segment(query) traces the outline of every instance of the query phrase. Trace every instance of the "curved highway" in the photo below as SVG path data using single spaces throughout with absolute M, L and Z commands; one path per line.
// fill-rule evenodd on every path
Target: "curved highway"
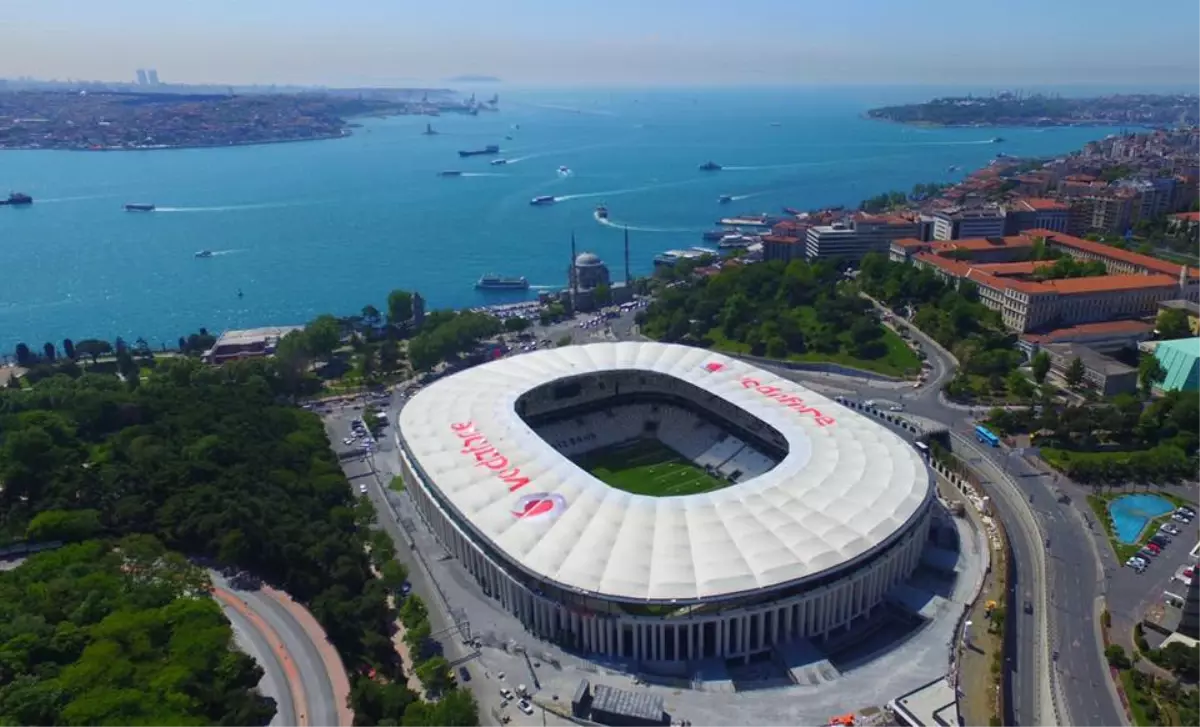
M 980 472 L 1006 532 L 1010 535 L 1016 572 L 1013 597 L 1018 609 L 1010 612 L 1016 652 L 1007 666 L 1012 678 L 1012 710 L 1015 724 L 1043 724 L 1052 719 L 1065 724 L 1126 725 L 1125 715 L 1104 659 L 1098 621 L 1104 588 L 1104 575 L 1085 529 L 1087 520 L 1070 502 L 1058 503 L 1043 473 L 1012 451 L 975 445 L 971 408 L 943 401 L 940 388 L 956 373 L 957 365 L 951 356 L 921 331 L 909 326 L 913 338 L 921 345 L 932 368 L 928 384 L 916 389 L 848 377 L 789 370 L 787 374 L 819 389 L 828 389 L 864 400 L 875 399 L 882 405 L 893 403 L 903 405 L 907 414 L 942 423 L 952 432 L 955 450 Z M 1032 594 L 1033 614 L 1024 613 L 1025 592 Z M 1055 675 L 1051 684 L 1046 683 L 1047 668 Z
M 210 571 L 216 597 L 228 614 L 232 610 L 259 636 L 259 643 L 267 643 L 278 664 L 273 667 L 269 663 L 260 662 L 265 670 L 271 668 L 287 682 L 292 695 L 294 716 L 285 724 L 322 726 L 339 725 L 339 710 L 334 695 L 334 687 L 320 649 L 303 626 L 278 600 L 259 591 L 236 589 L 218 573 Z
M 284 666 L 286 660 L 279 651 L 279 639 L 265 622 L 255 619 L 253 613 L 246 613 L 237 604 L 239 600 L 236 595 L 214 586 L 214 597 L 231 623 L 237 642 L 264 670 L 264 676 L 259 686 L 263 694 L 272 698 L 276 704 L 276 714 L 269 724 L 273 727 L 287 727 L 301 724 L 297 718 L 297 706 L 303 708 L 304 698 L 293 691 L 293 678 Z

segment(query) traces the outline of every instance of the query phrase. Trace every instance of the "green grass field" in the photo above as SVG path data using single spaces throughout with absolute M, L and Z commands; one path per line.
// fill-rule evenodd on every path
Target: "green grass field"
M 730 483 L 712 476 L 655 439 L 641 439 L 634 443 L 591 452 L 575 459 L 576 464 L 597 478 L 615 488 L 636 494 L 663 497 L 696 494 L 721 489 Z

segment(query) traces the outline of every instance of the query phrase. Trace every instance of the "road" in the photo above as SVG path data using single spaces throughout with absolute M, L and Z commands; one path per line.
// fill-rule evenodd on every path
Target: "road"
M 265 671 L 275 675 L 274 680 L 288 685 L 276 699 L 281 704 L 287 700 L 286 694 L 290 693 L 294 710 L 285 724 L 323 726 L 343 724 L 344 708 L 339 711 L 339 702 L 334 695 L 334 686 L 322 650 L 327 644 L 319 645 L 292 612 L 277 599 L 261 591 L 235 588 L 220 573 L 209 571 L 218 601 L 234 623 L 250 629 L 249 634 L 257 634 L 252 643 L 258 646 L 267 645 L 267 652 L 273 655 L 277 663 L 272 664 L 270 658 L 260 661 Z
M 990 483 L 985 485 L 1013 545 L 1017 583 L 1024 587 L 1037 585 L 1035 548 L 1045 553 L 1045 598 L 1036 598 L 1033 617 L 1023 613 L 1023 596 L 1017 600 L 1015 655 L 1008 667 L 1014 672 L 1013 707 L 1017 724 L 1040 724 L 1039 698 L 1043 693 L 1033 682 L 1039 659 L 1048 652 L 1058 651 L 1059 659 L 1051 664 L 1057 675 L 1064 724 L 1121 725 L 1127 723 L 1104 658 L 1098 626 L 1099 608 L 1105 589 L 1105 571 L 1099 560 L 1086 503 L 1059 502 L 1052 493 L 1050 477 L 1008 449 L 977 446 L 973 440 L 973 414 L 986 411 L 947 403 L 938 393 L 956 370 L 956 362 L 923 333 L 910 327 L 911 336 L 920 344 L 933 368 L 927 385 L 898 395 L 875 383 L 843 377 L 829 385 L 829 378 L 800 373 L 796 378 L 803 382 L 835 386 L 862 400 L 873 398 L 882 403 L 897 397 L 907 413 L 943 423 L 955 434 L 954 449 L 968 458 Z M 1016 497 L 1024 497 L 1036 520 L 1036 532 L 1017 507 Z M 1046 637 L 1042 637 L 1037 621 L 1042 604 L 1048 604 Z

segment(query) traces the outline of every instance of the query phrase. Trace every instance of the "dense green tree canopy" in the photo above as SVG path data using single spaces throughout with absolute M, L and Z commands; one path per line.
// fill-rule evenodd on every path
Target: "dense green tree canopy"
M 274 703 L 255 691 L 262 672 L 250 657 L 232 647 L 232 630 L 207 591 L 208 583 L 204 573 L 148 536 L 132 536 L 112 546 L 95 540 L 34 556 L 16 569 L 0 573 L 0 724 L 93 725 L 266 724 L 274 714 Z

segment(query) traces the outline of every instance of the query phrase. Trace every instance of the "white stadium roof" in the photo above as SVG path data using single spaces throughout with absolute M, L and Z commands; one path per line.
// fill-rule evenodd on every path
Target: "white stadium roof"
M 463 522 L 530 574 L 569 589 L 620 599 L 689 601 L 755 591 L 815 577 L 866 555 L 906 526 L 930 496 L 930 477 L 918 453 L 893 432 L 813 391 L 744 362 L 700 349 L 675 345 L 627 342 L 572 346 L 524 354 L 478 366 L 436 382 L 413 397 L 399 416 L 400 430 L 416 462 Z M 778 430 L 788 441 L 789 453 L 775 468 L 760 476 L 708 493 L 671 497 L 640 496 L 613 488 L 577 467 L 534 432 L 513 409 L 520 395 L 558 378 L 634 368 L 677 377 L 742 408 Z

